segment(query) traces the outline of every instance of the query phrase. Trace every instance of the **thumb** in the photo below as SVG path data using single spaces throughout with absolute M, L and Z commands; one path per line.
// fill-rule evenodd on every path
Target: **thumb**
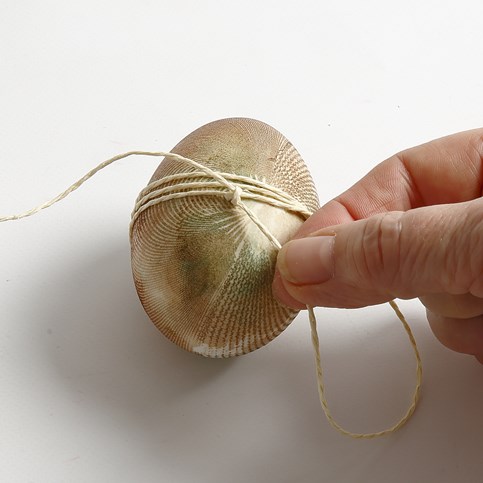
M 293 240 L 282 247 L 277 260 L 278 274 L 274 283 L 274 293 L 282 303 L 300 308 L 301 304 L 319 306 L 351 308 L 377 304 L 396 298 L 412 298 L 433 293 L 444 293 L 456 294 L 469 293 L 483 298 L 483 198 L 469 202 L 447 205 L 439 205 L 415 209 L 404 212 L 387 212 L 365 219 L 322 229 L 305 238 Z

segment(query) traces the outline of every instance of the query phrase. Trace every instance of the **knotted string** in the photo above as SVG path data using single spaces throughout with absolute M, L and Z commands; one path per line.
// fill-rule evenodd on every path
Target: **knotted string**
M 21 214 L 0 217 L 0 222 L 12 221 L 31 216 L 57 203 L 69 195 L 97 173 L 118 160 L 137 155 L 172 158 L 198 169 L 197 171 L 168 176 L 152 183 L 142 190 L 137 200 L 131 218 L 130 231 L 140 213 L 151 206 L 168 200 L 190 196 L 220 196 L 231 202 L 235 209 L 242 209 L 269 241 L 278 252 L 282 245 L 243 200 L 250 199 L 269 204 L 299 214 L 305 219 L 311 215 L 310 211 L 297 200 L 281 190 L 262 181 L 238 175 L 217 172 L 193 160 L 174 153 L 164 152 L 131 151 L 113 157 L 101 163 L 56 197 Z M 329 423 L 340 433 L 354 438 L 365 439 L 375 438 L 394 432 L 400 428 L 410 419 L 418 403 L 422 381 L 422 364 L 418 348 L 410 327 L 395 301 L 389 301 L 390 305 L 401 322 L 407 334 L 416 359 L 416 384 L 411 404 L 401 419 L 388 429 L 371 433 L 353 433 L 343 428 L 332 416 L 325 394 L 324 375 L 321 362 L 319 341 L 316 318 L 313 307 L 307 305 L 315 359 L 317 383 L 320 402 Z M 201 180 L 204 176 L 209 180 Z M 175 183 L 167 186 L 166 183 Z

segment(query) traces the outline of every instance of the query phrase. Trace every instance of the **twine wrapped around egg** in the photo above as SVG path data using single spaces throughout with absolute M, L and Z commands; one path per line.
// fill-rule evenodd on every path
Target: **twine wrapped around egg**
M 147 314 L 164 335 L 184 349 L 207 357 L 230 357 L 244 354 L 262 347 L 282 332 L 298 313 L 279 304 L 272 295 L 271 288 L 278 249 L 293 236 L 305 219 L 320 206 L 310 173 L 298 152 L 285 137 L 269 125 L 251 119 L 233 118 L 213 122 L 198 129 L 186 137 L 170 152 L 133 151 L 118 155 L 100 164 L 55 198 L 22 214 L 0 217 L 0 223 L 31 216 L 63 199 L 102 169 L 123 158 L 138 155 L 165 157 L 148 184 L 141 192 L 134 207 L 130 228 L 132 271 L 137 292 Z M 401 419 L 389 429 L 371 433 L 353 433 L 340 426 L 332 416 L 326 401 L 315 315 L 312 307 L 307 306 L 315 358 L 320 402 L 330 424 L 341 433 L 356 438 L 373 438 L 396 431 L 407 422 L 415 410 L 419 397 L 422 379 L 422 365 L 418 349 L 410 328 L 395 302 L 391 301 L 391 306 L 400 320 L 408 336 L 416 358 L 416 385 L 411 404 Z
M 154 204 L 137 216 L 131 228 L 132 266 L 136 288 L 147 314 L 164 335 L 182 348 L 208 357 L 228 357 L 247 353 L 267 344 L 283 331 L 298 313 L 282 306 L 273 297 L 271 288 L 277 253 L 264 235 L 247 216 L 227 199 L 209 193 L 214 190 L 223 191 L 223 187 L 204 173 L 178 159 L 165 158 L 154 174 L 142 196 L 176 184 L 179 192 L 206 191 L 206 195 L 180 197 Z M 249 192 L 266 191 L 258 200 L 249 199 L 243 200 L 281 244 L 291 239 L 306 217 L 300 214 L 269 204 L 266 200 L 275 195 L 271 187 L 284 192 L 310 212 L 314 212 L 319 206 L 316 190 L 308 169 L 298 152 L 286 138 L 267 124 L 249 119 L 226 119 L 205 125 L 184 138 L 171 152 L 194 160 L 230 179 Z

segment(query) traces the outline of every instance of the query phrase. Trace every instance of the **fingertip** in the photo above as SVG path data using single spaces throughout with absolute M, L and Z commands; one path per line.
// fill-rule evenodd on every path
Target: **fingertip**
M 478 361 L 483 362 L 483 347 L 482 343 L 483 339 L 483 315 L 466 319 L 457 319 L 445 317 L 427 310 L 427 319 L 432 330 L 437 339 L 445 346 L 454 351 L 475 356 Z
M 283 246 L 278 255 L 277 266 L 283 279 L 288 282 L 297 285 L 308 285 L 321 284 L 331 279 L 334 272 L 334 236 L 318 236 L 316 237 L 308 237 L 290 241 Z

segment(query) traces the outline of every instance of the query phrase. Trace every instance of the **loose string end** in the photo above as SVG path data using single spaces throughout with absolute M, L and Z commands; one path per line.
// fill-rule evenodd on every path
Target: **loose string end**
M 87 181 L 100 171 L 112 164 L 122 159 L 132 156 L 144 155 L 145 156 L 170 156 L 182 160 L 186 159 L 181 156 L 172 153 L 164 152 L 132 151 L 130 151 L 125 153 L 117 155 L 107 160 L 102 162 L 97 166 L 91 170 L 61 193 L 50 200 L 24 212 L 17 214 L 4 216 L 0 216 L 0 223 L 18 220 L 32 216 L 43 210 L 48 208 L 64 199 L 80 187 Z

